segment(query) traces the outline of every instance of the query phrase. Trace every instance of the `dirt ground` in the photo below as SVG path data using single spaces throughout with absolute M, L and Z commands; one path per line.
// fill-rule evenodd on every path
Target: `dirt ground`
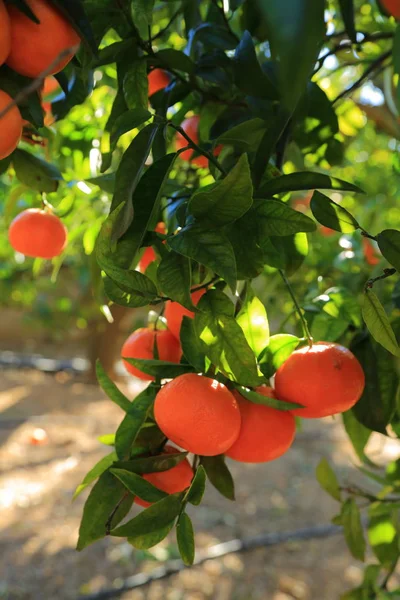
M 86 473 L 109 449 L 98 442 L 98 436 L 113 432 L 123 416 L 121 410 L 110 402 L 97 387 L 62 374 L 51 376 L 35 371 L 1 370 L 0 375 L 0 598 L 11 600 L 76 600 L 82 596 L 111 586 L 136 573 L 149 571 L 166 559 L 178 557 L 176 543 L 172 534 L 165 543 L 148 552 L 137 551 L 121 540 L 108 538 L 78 553 L 75 549 L 80 517 L 87 493 L 82 494 L 73 504 L 70 497 Z M 329 458 L 343 479 L 359 479 L 353 456 L 340 424 L 331 420 L 306 422 L 289 454 L 272 463 L 255 466 L 229 462 L 236 481 L 237 502 L 233 503 L 222 498 L 210 485 L 201 507 L 193 507 L 191 514 L 195 526 L 197 548 L 203 549 L 217 542 L 264 533 L 291 530 L 328 523 L 337 511 L 337 504 L 320 490 L 314 476 L 315 468 L 322 456 Z M 327 539 L 298 542 L 226 556 L 123 595 L 122 600 L 337 600 L 344 591 L 359 584 L 363 566 L 349 555 L 341 535 Z M 392 441 L 378 436 L 373 440 L 374 458 L 383 460 L 395 456 L 399 451 Z M 45 445 L 34 445 L 32 437 L 37 429 L 44 429 L 48 437 Z M 138 391 L 137 385 L 131 382 L 128 392 L 132 398 Z

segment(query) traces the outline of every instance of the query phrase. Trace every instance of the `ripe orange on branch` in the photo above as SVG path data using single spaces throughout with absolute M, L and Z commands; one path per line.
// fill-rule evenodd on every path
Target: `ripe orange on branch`
M 341 413 L 351 408 L 360 398 L 363 392 L 365 384 L 365 375 L 359 362 L 350 350 L 338 344 L 326 342 L 313 343 L 311 348 L 307 346 L 295 351 L 278 370 L 275 377 L 275 391 L 277 398 L 301 404 L 306 408 L 292 410 L 292 414 L 307 418 L 318 418 Z
M 177 465 L 166 471 L 144 474 L 142 479 L 144 479 L 159 489 L 169 494 L 181 492 L 190 486 L 193 476 L 193 470 L 186 458 Z M 164 455 L 173 454 L 179 451 L 175 448 L 167 445 L 162 453 Z M 137 497 L 135 497 L 134 502 L 139 505 L 146 508 L 152 504 Z
M 160 361 L 179 363 L 182 352 L 179 341 L 167 330 L 162 330 L 158 331 L 148 328 L 140 328 L 132 333 L 125 342 L 121 350 L 121 358 L 133 358 L 150 360 L 154 358 L 154 345 L 156 341 Z M 126 361 L 123 361 L 125 367 L 129 373 L 143 380 L 152 381 L 154 377 L 141 371 L 137 368 Z
M 9 17 L 3 0 L 0 0 L 0 66 L 5 62 L 10 52 L 11 48 L 11 31 Z
M 149 265 L 157 259 L 156 253 L 152 247 L 147 247 L 144 252 L 138 264 L 138 267 L 141 273 L 145 272 Z M 166 232 L 166 227 L 163 222 L 159 222 L 155 228 L 155 232 L 163 234 L 167 233 Z
M 33 78 L 37 77 L 55 63 L 49 75 L 57 73 L 67 65 L 73 57 L 75 53 L 69 53 L 57 62 L 58 55 L 80 44 L 80 38 L 69 22 L 57 8 L 50 2 L 46 0 L 25 0 L 29 7 L 41 23 L 37 24 L 13 5 L 8 6 L 11 28 L 11 51 L 6 62 L 8 66 L 22 75 Z
M 165 306 L 165 310 L 164 314 L 167 321 L 168 328 L 177 339 L 180 339 L 180 331 L 182 323 L 183 317 L 186 316 L 193 318 L 194 317 L 194 313 L 177 302 L 167 301 Z M 202 289 L 196 291 L 191 294 L 192 301 L 195 306 L 197 305 L 201 297 L 205 294 L 206 290 Z
M 151 71 L 148 75 L 148 84 L 149 88 L 148 91 L 148 95 L 151 96 L 160 90 L 168 86 L 170 80 L 168 75 L 163 69 L 156 68 Z
M 221 383 L 205 376 L 191 373 L 182 375 L 165 385 L 156 396 L 154 408 L 155 419 L 160 429 L 171 441 L 188 451 L 199 455 L 212 456 L 223 453 L 230 448 L 239 435 L 241 418 L 238 405 L 232 393 Z
M 23 126 L 23 122 L 21 114 L 17 106 L 13 106 L 0 120 L 0 160 L 5 158 L 11 154 L 16 148 L 22 135 Z M 0 113 L 12 102 L 12 98 L 4 91 L 0 90 Z
M 289 449 L 293 442 L 296 428 L 295 419 L 291 412 L 278 410 L 269 406 L 253 403 L 242 397 L 236 390 L 234 395 L 238 404 L 241 416 L 241 426 L 239 436 L 232 446 L 227 450 L 226 455 L 234 460 L 247 463 L 260 463 L 273 460 L 281 456 Z M 267 397 L 276 398 L 273 389 L 268 386 L 255 388 L 258 393 Z
M 36 209 L 27 209 L 19 214 L 12 222 L 9 229 L 9 240 L 12 247 L 18 252 L 26 256 L 46 259 L 50 259 L 61 254 L 65 247 L 67 240 L 67 230 L 59 218 L 47 211 Z

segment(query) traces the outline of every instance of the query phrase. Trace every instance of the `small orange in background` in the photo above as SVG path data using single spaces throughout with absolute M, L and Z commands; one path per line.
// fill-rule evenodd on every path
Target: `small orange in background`
M 400 20 L 400 1 L 398 0 L 380 0 L 381 3 L 384 8 L 388 14 L 392 16 L 396 19 Z
M 0 66 L 5 62 L 10 52 L 11 48 L 11 31 L 9 17 L 3 0 L 0 0 Z
M 55 77 L 51 76 L 47 77 L 46 76 L 44 83 L 42 91 L 42 97 L 45 98 L 52 95 L 57 91 L 60 89 L 59 83 L 58 82 Z
M 80 44 L 80 38 L 69 22 L 52 2 L 45 0 L 24 0 L 40 22 L 39 25 L 33 21 L 14 5 L 8 5 L 11 29 L 11 50 L 6 62 L 8 66 L 20 74 L 32 78 L 37 77 L 55 63 L 50 74 L 55 74 L 61 71 L 70 61 L 73 57 L 74 53 L 69 53 L 56 63 L 57 59 L 61 53 Z
M 13 106 L 0 120 L 0 160 L 5 158 L 11 154 L 17 147 L 22 135 L 23 127 L 23 122 L 21 114 L 17 106 Z M 12 98 L 4 91 L 0 90 L 0 113 L 12 102 Z
M 381 259 L 378 253 L 378 249 L 374 246 L 370 239 L 366 238 L 367 237 L 362 237 L 362 247 L 364 256 L 367 263 L 372 266 L 375 266 L 380 263 Z
M 156 253 L 152 247 L 147 247 L 144 252 L 138 264 L 139 271 L 144 274 L 149 265 L 157 259 Z M 166 234 L 166 227 L 163 222 L 159 222 L 155 228 L 155 232 L 163 234 Z
M 194 143 L 199 144 L 199 130 L 200 118 L 197 114 L 193 116 L 189 117 L 182 122 L 181 127 Z M 190 161 L 197 166 L 202 167 L 208 167 L 208 159 L 202 155 L 197 156 L 192 161 L 192 157 L 194 153 L 194 149 L 189 149 L 179 154 L 184 161 Z M 184 147 L 188 146 L 188 142 L 183 135 L 178 132 L 175 139 L 175 145 L 177 151 Z M 217 146 L 214 151 L 215 156 L 218 156 L 222 149 L 222 146 Z
M 187 459 L 182 460 L 179 464 L 166 471 L 144 474 L 142 479 L 144 479 L 159 489 L 169 494 L 181 492 L 189 487 L 193 478 L 193 471 Z M 161 455 L 173 454 L 180 451 L 171 446 L 167 445 Z M 134 500 L 135 503 L 145 508 L 146 508 L 152 504 L 147 502 L 136 496 Z
M 320 225 L 319 227 L 319 231 L 321 235 L 325 237 L 329 237 L 337 233 L 339 233 L 333 229 L 330 228 L 323 225 Z
M 183 317 L 186 316 L 193 318 L 194 317 L 194 313 L 177 302 L 167 301 L 165 307 L 164 315 L 167 321 L 168 328 L 177 339 L 180 339 L 180 331 L 182 323 Z M 206 289 L 202 289 L 196 291 L 191 294 L 192 302 L 196 307 L 201 297 L 206 293 Z
M 67 242 L 67 230 L 59 218 L 55 215 L 47 211 L 38 209 L 27 209 L 19 214 L 12 222 L 9 229 L 9 241 L 14 250 L 29 257 L 48 259 L 53 258 L 61 254 L 65 247 Z
M 31 436 L 29 441 L 30 445 L 38 446 L 41 445 L 46 445 L 49 441 L 47 433 L 44 429 L 40 428 L 36 428 L 33 432 Z
M 226 451 L 225 455 L 237 461 L 248 463 L 261 463 L 276 459 L 285 453 L 291 446 L 295 437 L 296 425 L 294 416 L 291 412 L 278 410 L 269 406 L 253 403 L 242 397 L 236 390 L 233 394 L 238 404 L 241 416 L 241 426 L 239 436 L 232 446 Z M 258 393 L 271 398 L 276 398 L 273 389 L 266 386 L 255 388 Z
M 170 79 L 167 73 L 163 69 L 156 68 L 151 71 L 148 75 L 148 84 L 149 86 L 148 95 L 151 96 L 160 90 L 165 88 L 170 84 Z
M 216 380 L 196 374 L 189 373 L 179 376 L 165 385 L 156 396 L 154 408 L 155 419 L 162 432 L 173 442 L 180 447 L 192 453 L 207 456 L 220 455 L 230 448 L 239 435 L 241 418 L 239 408 L 235 398 L 226 386 Z
M 140 328 L 132 333 L 125 342 L 121 350 L 121 358 L 130 358 L 145 359 L 149 360 L 154 359 L 154 345 L 156 339 L 159 357 L 159 360 L 168 362 L 179 363 L 182 353 L 181 347 L 179 341 L 167 330 L 162 330 L 158 331 L 148 328 Z M 141 371 L 137 368 L 123 360 L 124 365 L 129 373 L 143 380 L 150 381 L 154 380 L 154 377 Z
M 293 409 L 292 414 L 307 418 L 317 418 L 334 415 L 350 409 L 360 398 L 363 392 L 365 384 L 365 376 L 361 365 L 351 351 L 339 344 L 326 342 L 313 343 L 311 348 L 307 346 L 295 351 L 279 368 L 275 376 L 275 394 L 280 399 L 301 404 L 306 408 Z

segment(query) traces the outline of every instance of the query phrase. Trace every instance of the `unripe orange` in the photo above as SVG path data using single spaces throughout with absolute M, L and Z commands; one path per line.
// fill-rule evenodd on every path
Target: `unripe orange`
M 10 52 L 11 48 L 11 32 L 10 25 L 9 16 L 7 11 L 3 0 L 0 0 L 0 66 L 5 62 Z
M 180 340 L 180 330 L 182 323 L 183 317 L 186 316 L 193 318 L 194 317 L 194 313 L 177 302 L 167 301 L 165 306 L 165 310 L 164 315 L 167 320 L 167 324 L 169 329 L 176 338 Z M 206 291 L 205 289 L 201 289 L 191 294 L 192 302 L 196 306 L 202 296 Z
M 250 402 L 235 391 L 233 394 L 238 404 L 241 416 L 241 426 L 238 438 L 225 454 L 229 457 L 237 461 L 249 463 L 260 463 L 273 460 L 284 454 L 292 445 L 295 435 L 296 426 L 294 417 L 289 411 L 281 411 L 271 407 Z M 273 389 L 266 386 L 257 388 L 257 392 L 267 397 L 276 398 Z
M 295 351 L 279 368 L 275 376 L 275 394 L 280 399 L 301 404 L 306 408 L 293 409 L 292 414 L 307 418 L 318 418 L 341 413 L 351 408 L 360 398 L 363 392 L 365 384 L 365 378 L 362 366 L 350 350 L 338 344 L 327 342 L 319 342 L 313 344 L 311 348 L 307 346 Z
M 61 53 L 80 44 L 80 38 L 69 22 L 53 4 L 47 0 L 24 0 L 41 23 L 37 24 L 13 5 L 8 6 L 11 28 L 11 51 L 6 62 L 8 66 L 22 75 L 33 78 L 37 77 L 55 62 L 49 74 L 55 74 L 62 70 L 70 61 L 75 53 L 69 53 L 57 62 L 56 61 Z
M 22 135 L 23 126 L 23 122 L 21 114 L 17 106 L 13 106 L 0 120 L 0 160 L 5 158 L 11 154 L 17 147 Z M 12 102 L 12 98 L 5 92 L 0 89 L 0 113 Z
M 163 433 L 174 443 L 192 453 L 207 456 L 213 456 L 223 453 L 230 448 L 239 435 L 240 427 L 240 413 L 236 400 L 229 390 L 221 382 L 196 374 L 190 373 L 179 376 L 164 386 L 156 396 L 154 411 L 155 420 Z
M 186 458 L 177 465 L 166 471 L 144 474 L 143 478 L 159 489 L 169 494 L 172 494 L 184 491 L 186 489 L 190 486 L 193 476 L 193 470 Z M 179 451 L 172 446 L 166 445 L 161 455 L 173 454 Z M 151 505 L 151 503 L 147 502 L 136 496 L 134 500 L 135 503 L 145 508 Z
M 18 252 L 26 256 L 38 258 L 49 259 L 60 255 L 66 246 L 67 238 L 67 231 L 60 219 L 56 216 L 46 211 L 37 209 L 27 209 L 19 214 L 12 222 L 9 229 L 9 240 L 12 247 Z
M 145 359 L 149 360 L 154 359 L 154 345 L 156 340 L 160 360 L 175 363 L 179 363 L 182 352 L 179 341 L 167 330 L 162 330 L 158 331 L 148 328 L 140 328 L 132 333 L 125 342 L 121 350 L 121 358 L 130 358 Z M 123 361 L 125 367 L 129 373 L 143 380 L 152 381 L 154 377 L 141 371 L 126 361 Z

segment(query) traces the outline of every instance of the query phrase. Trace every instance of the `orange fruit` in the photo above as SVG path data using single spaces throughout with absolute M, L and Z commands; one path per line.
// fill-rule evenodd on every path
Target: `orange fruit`
M 46 211 L 37 209 L 27 209 L 19 214 L 12 222 L 9 229 L 9 240 L 12 247 L 18 252 L 26 256 L 46 259 L 50 259 L 61 254 L 66 245 L 67 239 L 67 231 L 60 219 L 56 216 Z
M 50 76 L 45 78 L 43 88 L 41 93 L 44 98 L 53 95 L 56 91 L 60 89 L 60 87 L 57 81 L 53 76 Z
M 316 418 L 328 416 L 343 412 L 351 408 L 359 399 L 363 392 L 365 384 L 365 378 L 363 370 L 359 362 L 349 349 L 335 343 L 320 342 L 314 343 L 311 348 L 307 346 L 295 351 L 279 368 L 275 377 L 275 394 L 279 399 L 302 404 L 305 408 L 292 410 L 292 414 L 307 418 Z
M 16 148 L 22 135 L 23 126 L 23 122 L 21 114 L 17 106 L 13 106 L 0 120 L 0 128 L 1 132 L 0 137 L 0 160 L 5 158 L 11 154 Z M 4 91 L 0 90 L 0 113 L 12 102 L 12 98 Z
M 199 132 L 198 134 L 200 119 L 199 115 L 195 115 L 186 119 L 182 122 L 181 126 L 194 143 L 199 144 Z M 204 155 L 200 155 L 191 160 L 194 153 L 194 149 L 188 149 L 180 154 L 180 157 L 185 161 L 190 161 L 194 164 L 200 167 L 208 167 L 208 160 Z M 175 139 L 176 150 L 186 147 L 188 145 L 188 141 L 178 132 Z M 221 151 L 223 146 L 217 146 L 214 151 L 214 153 L 217 157 Z
M 377 250 L 369 239 L 363 236 L 362 241 L 362 247 L 364 256 L 366 261 L 369 265 L 374 266 L 380 263 L 380 258 Z
M 188 451 L 198 455 L 212 456 L 224 453 L 237 439 L 240 429 L 240 413 L 237 402 L 232 394 L 222 383 L 204 376 L 192 373 L 179 376 L 164 386 L 156 396 L 154 408 L 155 419 L 160 429 L 171 441 Z
M 260 463 L 273 460 L 284 454 L 292 445 L 295 435 L 296 426 L 294 415 L 287 411 L 281 411 L 271 407 L 250 402 L 235 391 L 234 395 L 238 404 L 241 416 L 241 426 L 238 438 L 225 454 L 229 457 L 237 461 L 249 463 Z M 266 386 L 255 389 L 259 393 L 267 397 L 276 398 L 273 389 Z
M 121 357 L 132 358 L 145 359 L 149 360 L 154 359 L 154 344 L 156 338 L 159 357 L 160 361 L 179 363 L 182 353 L 179 341 L 167 330 L 162 330 L 158 331 L 148 328 L 140 328 L 132 333 L 125 342 L 121 350 Z M 155 379 L 153 376 L 144 373 L 126 361 L 123 361 L 125 367 L 129 373 L 143 380 L 151 381 Z
M 167 324 L 169 329 L 176 338 L 180 340 L 180 330 L 182 323 L 183 317 L 186 316 L 193 318 L 194 317 L 194 313 L 177 302 L 167 301 L 165 306 L 165 310 L 164 315 L 167 320 Z M 201 289 L 191 294 L 192 302 L 196 306 L 202 296 L 206 291 L 205 289 Z
M 0 31 L 0 66 L 5 62 L 10 52 L 11 46 L 11 33 L 9 17 L 3 0 L 0 0 L 0 22 L 1 26 Z
M 144 474 L 142 478 L 149 482 L 159 489 L 169 494 L 181 492 L 189 487 L 193 478 L 193 470 L 186 458 L 177 465 L 166 471 Z M 146 508 L 152 504 L 135 496 L 134 502 L 142 507 Z M 161 455 L 172 454 L 178 452 L 176 448 L 166 445 Z
M 148 85 L 149 87 L 148 91 L 148 95 L 151 96 L 158 91 L 167 87 L 170 81 L 168 74 L 162 69 L 157 68 L 153 70 L 148 74 Z
M 380 0 L 383 7 L 389 15 L 390 15 L 397 19 L 400 19 L 400 1 L 398 0 Z
M 149 265 L 157 259 L 156 253 L 152 247 L 147 247 L 144 252 L 138 264 L 138 267 L 141 273 L 145 272 Z M 159 222 L 155 228 L 155 232 L 165 234 L 166 230 L 165 224 L 163 222 Z
M 319 230 L 321 235 L 325 237 L 329 237 L 337 233 L 339 233 L 330 228 L 323 225 L 320 225 Z
M 11 51 L 6 62 L 8 66 L 22 75 L 33 78 L 37 77 L 43 72 L 48 69 L 62 52 L 76 46 L 80 43 L 80 38 L 69 22 L 57 8 L 50 2 L 46 0 L 24 0 L 41 23 L 37 24 L 13 5 L 8 6 L 11 28 Z M 68 64 L 73 57 L 74 53 L 70 53 L 57 62 L 52 69 L 50 74 L 58 73 Z

